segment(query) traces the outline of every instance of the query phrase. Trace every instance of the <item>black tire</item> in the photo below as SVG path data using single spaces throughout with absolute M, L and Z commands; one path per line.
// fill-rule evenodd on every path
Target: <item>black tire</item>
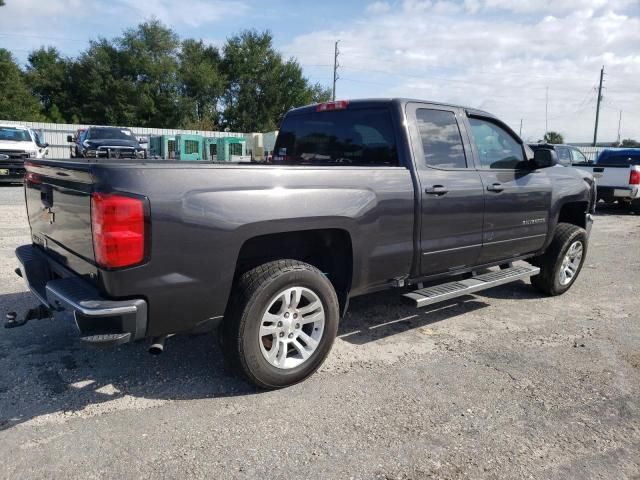
M 317 268 L 302 262 L 288 259 L 269 262 L 259 266 L 243 274 L 236 283 L 231 300 L 221 327 L 223 349 L 228 360 L 235 369 L 245 375 L 248 380 L 261 388 L 272 389 L 282 388 L 300 382 L 314 373 L 326 358 L 332 347 L 337 331 L 339 320 L 339 305 L 336 293 L 330 281 Z M 275 367 L 266 360 L 260 348 L 259 330 L 262 317 L 274 296 L 283 290 L 293 286 L 300 286 L 312 290 L 321 301 L 325 314 L 324 330 L 315 351 L 302 364 L 290 369 L 283 369 Z
M 640 200 L 634 200 L 630 202 L 629 201 L 628 207 L 629 211 L 636 214 L 640 214 Z
M 562 294 L 568 290 L 573 284 L 577 278 L 582 268 L 587 252 L 588 241 L 586 232 L 584 229 L 572 224 L 563 223 L 559 223 L 556 227 L 552 241 L 545 252 L 530 262 L 541 269 L 538 275 L 531 277 L 531 282 L 534 288 L 548 295 L 553 296 Z M 568 250 L 576 241 L 582 242 L 582 257 L 575 273 L 571 279 L 567 284 L 563 285 L 560 280 L 560 271 L 563 260 Z

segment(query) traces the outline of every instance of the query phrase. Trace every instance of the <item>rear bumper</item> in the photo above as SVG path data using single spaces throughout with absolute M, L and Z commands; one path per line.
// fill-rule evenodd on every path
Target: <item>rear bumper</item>
M 25 174 L 25 169 L 23 164 L 18 165 L 14 164 L 4 164 L 0 163 L 0 183 L 5 183 L 22 182 Z
M 597 189 L 598 198 L 615 200 L 619 199 L 623 200 L 625 199 L 634 200 L 640 198 L 640 188 L 636 186 L 621 186 L 623 187 L 598 186 Z
M 32 293 L 46 306 L 55 312 L 66 311 L 72 313 L 77 327 L 83 337 L 90 337 L 116 335 L 126 335 L 129 341 L 144 338 L 147 327 L 147 302 L 143 299 L 112 300 L 102 297 L 96 288 L 79 276 L 68 270 L 50 258 L 38 248 L 32 245 L 24 245 L 16 249 L 16 256 L 20 263 L 20 273 Z

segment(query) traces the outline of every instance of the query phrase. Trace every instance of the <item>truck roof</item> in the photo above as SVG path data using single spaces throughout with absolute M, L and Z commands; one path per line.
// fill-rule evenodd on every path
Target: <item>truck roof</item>
M 374 98 L 356 99 L 352 100 L 348 99 L 338 100 L 336 102 L 344 101 L 348 102 L 349 105 L 363 107 L 396 104 L 404 105 L 408 103 L 423 103 L 438 106 L 450 107 L 463 109 L 470 113 L 489 117 L 496 118 L 495 116 L 488 112 L 478 109 L 444 102 L 440 102 L 418 99 L 396 97 L 394 98 Z M 288 114 L 294 113 L 303 113 L 315 110 L 319 104 L 313 104 L 289 110 Z M 326 103 L 333 103 L 331 102 L 323 102 Z

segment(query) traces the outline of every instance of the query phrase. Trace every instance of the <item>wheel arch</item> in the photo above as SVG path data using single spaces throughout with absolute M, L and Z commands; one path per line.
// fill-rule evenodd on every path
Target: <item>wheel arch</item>
M 291 259 L 301 261 L 314 266 L 324 273 L 332 284 L 336 292 L 340 305 L 341 314 L 345 314 L 353 277 L 353 245 L 350 233 L 346 230 L 338 228 L 325 228 L 319 229 L 291 231 L 280 233 L 273 233 L 256 236 L 248 239 L 241 246 L 236 262 L 233 280 L 234 285 L 241 275 L 255 267 L 274 260 L 285 259 Z
M 582 228 L 586 228 L 586 217 L 589 212 L 589 201 L 570 201 L 572 202 L 567 202 L 562 205 L 558 213 L 558 217 L 555 223 L 556 226 L 560 223 L 569 223 L 578 226 Z

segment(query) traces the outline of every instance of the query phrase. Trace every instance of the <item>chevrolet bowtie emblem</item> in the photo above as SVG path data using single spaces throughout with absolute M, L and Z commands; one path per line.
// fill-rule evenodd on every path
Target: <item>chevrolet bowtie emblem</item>
M 49 224 L 53 224 L 55 220 L 55 214 L 52 209 L 51 207 L 45 207 L 45 208 L 42 213 L 42 219 L 48 221 Z

